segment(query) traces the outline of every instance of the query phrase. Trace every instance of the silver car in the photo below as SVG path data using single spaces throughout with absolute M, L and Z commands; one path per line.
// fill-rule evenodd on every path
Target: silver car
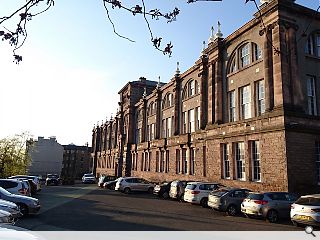
M 22 216 L 22 213 L 21 213 L 19 208 L 15 203 L 3 200 L 0 200 L 0 210 L 6 211 L 12 214 L 13 218 L 16 219 Z
M 14 219 L 11 213 L 8 212 L 3 210 L 0 210 L 0 224 L 12 224 L 14 223 Z
M 22 214 L 25 215 L 37 213 L 40 209 L 40 203 L 38 199 L 26 196 L 19 195 L 13 194 L 9 192 L 1 187 L 0 188 L 0 199 L 3 200 L 9 201 L 15 203 L 19 208 Z
M 127 194 L 131 192 L 132 191 L 140 191 L 144 192 L 153 193 L 154 185 L 154 184 L 144 179 L 135 177 L 122 177 L 118 179 L 114 190 L 121 191 Z
M 40 180 L 38 176 L 24 175 L 16 175 L 14 176 L 8 177 L 8 179 L 29 179 L 33 181 L 36 185 L 37 187 L 37 191 L 41 191 L 41 184 Z

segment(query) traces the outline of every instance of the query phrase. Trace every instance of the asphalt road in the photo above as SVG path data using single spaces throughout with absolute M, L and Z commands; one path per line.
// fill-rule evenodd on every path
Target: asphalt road
M 235 217 L 227 216 L 223 213 L 187 203 L 183 203 L 171 200 L 163 200 L 149 194 L 133 193 L 128 195 L 118 192 L 98 188 L 97 185 L 88 185 L 78 184 L 74 186 L 52 186 L 44 187 L 37 196 L 42 206 L 40 212 L 36 215 L 31 215 L 23 218 L 16 223 L 17 226 L 36 231 L 50 231 L 54 230 L 69 231 L 164 231 L 177 231 L 181 230 L 204 231 L 241 231 L 245 230 L 250 231 L 288 231 L 301 230 L 291 225 L 290 221 L 282 221 L 281 223 L 271 224 L 259 219 L 250 219 L 239 216 Z

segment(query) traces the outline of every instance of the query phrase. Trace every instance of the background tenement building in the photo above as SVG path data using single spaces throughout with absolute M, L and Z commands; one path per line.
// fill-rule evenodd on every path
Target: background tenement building
M 216 181 L 229 186 L 247 187 L 253 190 L 263 190 L 290 191 L 304 193 L 318 191 L 320 182 L 320 123 L 319 119 L 320 53 L 320 15 L 314 10 L 298 5 L 292 0 L 270 0 L 261 5 L 260 9 L 264 24 L 261 24 L 260 14 L 256 13 L 253 19 L 224 39 L 220 30 L 209 39 L 209 43 L 193 66 L 181 74 L 178 67 L 176 73 L 169 83 L 158 83 L 141 78 L 137 81 L 128 82 L 119 92 L 120 99 L 118 112 L 113 119 L 94 127 L 92 138 L 92 154 L 96 175 L 107 174 L 122 176 L 138 176 L 157 181 L 179 179 Z

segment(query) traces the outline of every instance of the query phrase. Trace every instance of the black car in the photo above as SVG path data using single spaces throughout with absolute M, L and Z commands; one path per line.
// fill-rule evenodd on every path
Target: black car
M 59 185 L 60 179 L 58 175 L 56 174 L 47 174 L 46 183 L 44 184 L 49 185 L 57 185 L 55 186 Z
M 104 187 L 104 183 L 116 180 L 117 177 L 115 176 L 109 176 L 111 175 L 103 176 L 105 175 L 101 176 L 100 177 L 98 181 L 98 186 L 102 188 Z
M 165 182 L 158 184 L 154 187 L 153 194 L 157 195 L 158 197 L 166 199 L 169 198 L 169 194 L 172 181 L 168 182 Z
M 104 188 L 111 190 L 115 190 L 115 187 L 118 180 L 112 180 L 114 181 L 109 181 L 104 183 L 103 185 L 103 189 Z

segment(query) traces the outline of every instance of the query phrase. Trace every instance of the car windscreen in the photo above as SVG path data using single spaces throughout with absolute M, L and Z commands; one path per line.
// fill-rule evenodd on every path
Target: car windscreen
M 186 189 L 193 190 L 198 186 L 194 184 L 187 184 Z
M 302 197 L 300 198 L 294 203 L 302 205 L 315 206 L 320 206 L 320 198 L 312 197 Z
M 10 192 L 1 187 L 0 188 L 0 192 L 5 195 L 12 195 Z
M 217 191 L 214 191 L 210 193 L 210 195 L 218 197 L 221 197 L 229 192 L 228 190 L 221 190 Z
M 84 174 L 85 177 L 94 177 L 94 175 L 92 174 Z
M 249 194 L 246 198 L 248 199 L 255 200 L 262 200 L 264 196 L 263 194 L 253 193 Z

